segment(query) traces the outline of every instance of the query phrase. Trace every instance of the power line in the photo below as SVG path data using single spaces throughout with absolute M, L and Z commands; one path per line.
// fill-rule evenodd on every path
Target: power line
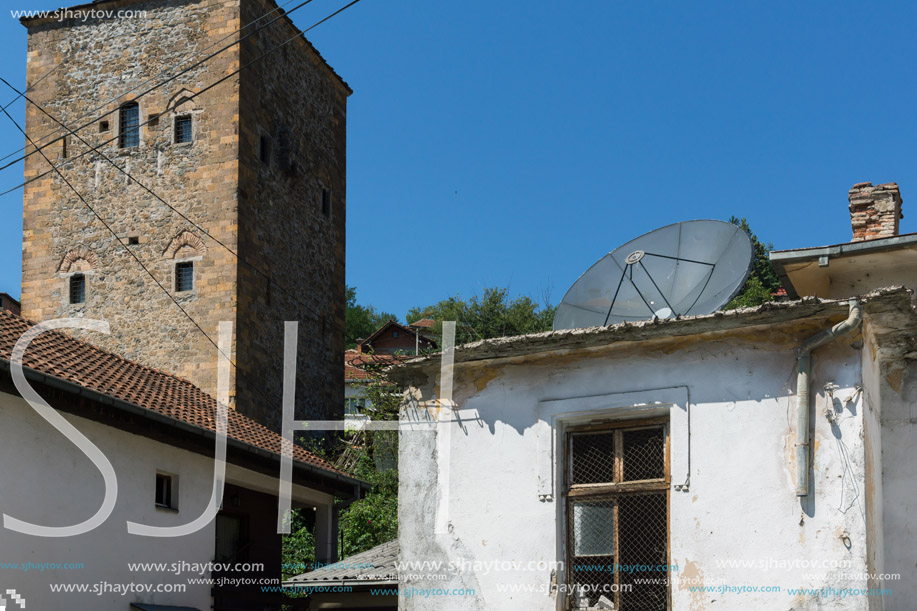
M 82 195 L 66 178 L 60 171 L 56 170 L 57 174 L 107 230 L 111 233 L 114 238 L 150 277 L 154 282 L 169 298 L 216 349 L 221 354 L 235 367 L 235 363 L 221 350 L 219 346 L 155 277 L 152 273 L 118 236 L 111 226 L 106 222 L 86 200 Z M 3 109 L 2 111 L 25 137 L 31 144 L 31 139 L 25 131 L 12 117 L 7 110 Z M 49 160 L 42 150 L 40 155 L 50 164 Z
M 43 108 L 26 95 L 20 92 L 7 81 L 0 76 L 1 81 L 14 91 L 25 96 L 26 100 L 31 103 L 60 126 L 60 127 L 76 137 L 87 146 L 92 148 L 83 155 L 95 152 L 112 165 L 145 190 L 180 216 L 184 220 L 209 237 L 258 274 L 265 278 L 268 282 L 278 287 L 294 301 L 313 314 L 317 319 L 321 319 L 322 316 L 308 305 L 297 299 L 293 293 L 275 281 L 267 274 L 240 256 L 228 246 L 172 206 L 149 188 L 119 166 L 103 153 L 80 137 L 75 132 L 49 113 Z M 306 32 L 329 20 L 360 1 L 361 0 L 353 0 L 353 1 L 314 24 L 308 28 L 268 50 L 258 57 L 231 73 L 218 80 L 199 92 L 189 97 L 188 99 L 194 98 L 224 81 L 264 58 L 271 53 L 302 36 Z M 52 164 L 42 150 L 36 149 L 56 173 L 63 178 L 63 176 L 57 167 Z M 108 228 L 108 226 L 85 201 L 79 193 L 64 179 L 65 182 L 71 187 L 103 224 Z M 155 278 L 150 274 L 153 279 L 187 316 L 191 318 L 184 310 Z M 115 234 L 115 237 L 145 270 L 148 274 L 150 273 L 140 261 L 123 243 Z M 342 331 L 346 339 L 353 341 L 353 338 L 349 338 L 346 332 L 346 328 L 342 328 L 332 322 L 332 325 Z M 204 333 L 208 340 L 216 345 L 211 338 Z M 40 176 L 46 175 L 51 171 L 40 174 Z M 14 121 L 18 129 L 22 130 Z M 30 143 L 33 141 L 27 136 Z M 32 181 L 27 181 L 25 184 Z
M 212 43 L 193 55 L 197 57 L 203 53 L 266 18 L 294 1 L 288 0 L 287 1 L 242 27 Z M 146 84 L 154 81 L 156 76 L 140 83 L 113 97 L 74 119 L 72 121 L 78 121 L 103 108 L 112 102 L 116 101 Z M 63 59 L 34 83 L 26 88 L 27 92 L 64 64 Z M 56 128 L 34 140 L 40 142 L 60 132 L 61 128 Z M 27 147 L 22 147 L 0 158 L 0 162 L 24 150 Z M 20 98 L 20 94 L 3 108 L 7 108 Z M 47 144 L 54 144 L 55 140 Z
M 299 300 L 292 292 L 272 279 L 268 273 L 262 271 L 256 266 L 242 257 L 222 241 L 177 209 L 146 185 L 140 181 L 96 147 L 93 146 L 41 106 L 27 95 L 21 94 L 25 99 L 62 128 L 67 131 L 85 145 L 89 147 L 103 159 L 157 200 L 166 206 L 194 228 L 208 237 L 235 257 L 239 261 L 247 266 L 270 283 L 280 289 L 295 302 L 310 312 L 317 320 L 322 316 L 305 303 Z M 14 91 L 19 91 L 1 76 L 0 81 Z
M 222 77 L 196 93 L 188 96 L 184 100 L 192 100 L 225 81 L 240 73 L 244 69 L 256 63 L 280 48 L 299 38 L 304 34 L 358 3 L 360 0 L 353 1 L 302 31 L 282 42 L 246 64 Z M 52 165 L 52 169 L 41 173 L 19 184 L 0 193 L 0 197 L 4 196 L 48 175 L 56 168 L 63 167 L 93 152 L 90 150 L 69 158 L 57 166 Z M 116 135 L 100 143 L 99 148 L 117 140 L 118 136 Z M 136 126 L 138 129 L 148 124 L 157 117 L 151 117 Z M 76 128 L 78 132 L 95 121 Z M 0 168 L 2 170 L 10 165 L 10 163 Z M 25 156 L 19 159 L 25 159 Z
M 137 100 L 157 89 L 173 81 L 179 77 L 215 57 L 224 51 L 240 43 L 244 40 L 260 32 L 285 16 L 291 14 L 314 0 L 304 0 L 283 15 L 276 17 L 257 29 L 239 38 L 239 39 L 212 53 L 174 74 L 165 80 L 147 89 L 132 99 Z M 40 148 L 35 146 L 35 150 L 7 163 L 0 167 L 1 171 L 18 162 L 26 159 L 37 152 Z M 97 121 L 115 112 L 118 109 L 112 109 L 75 129 L 81 130 L 93 124 Z M 43 149 L 52 143 L 42 145 Z M 25 150 L 25 147 L 19 150 Z

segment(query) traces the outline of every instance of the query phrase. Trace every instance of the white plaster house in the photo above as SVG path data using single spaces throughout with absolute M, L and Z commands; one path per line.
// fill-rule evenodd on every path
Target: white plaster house
M 216 401 L 187 381 L 122 358 L 53 330 L 33 339 L 23 359 L 25 378 L 34 390 L 105 455 L 117 477 L 117 496 L 113 511 L 100 526 L 82 535 L 60 538 L 38 537 L 0 527 L 0 563 L 42 565 L 46 568 L 5 568 L 0 573 L 0 594 L 11 588 L 24 598 L 28 609 L 47 611 L 61 609 L 114 611 L 143 610 L 225 611 L 279 608 L 281 596 L 261 591 L 261 584 L 279 584 L 281 556 L 277 523 L 281 436 L 230 409 L 225 487 L 219 515 L 195 533 L 179 537 L 146 537 L 127 533 L 127 522 L 163 527 L 184 525 L 197 519 L 208 505 L 213 491 Z M 13 346 L 34 324 L 5 310 L 0 314 L 0 514 L 42 526 L 66 526 L 81 523 L 98 512 L 106 490 L 102 475 L 86 455 L 43 418 L 21 397 L 12 380 L 10 362 Z M 336 559 L 336 499 L 357 499 L 368 487 L 322 459 L 298 447 L 294 448 L 292 506 L 314 508 L 316 519 L 316 555 L 322 563 Z M 190 582 L 189 579 L 255 579 L 241 586 Z M 132 570 L 128 563 L 167 563 L 166 570 Z M 200 568 L 213 562 L 234 565 L 229 571 Z M 53 592 L 60 585 L 88 588 L 85 592 Z M 73 563 L 81 568 L 46 567 Z M 8 600 L 8 609 L 20 608 Z
M 403 579 L 400 609 L 423 610 L 616 608 L 623 611 L 780 610 L 913 610 L 917 594 L 917 320 L 912 289 L 917 288 L 916 241 L 881 230 L 891 214 L 900 215 L 900 196 L 895 209 L 874 200 L 867 245 L 895 237 L 900 245 L 898 264 L 883 270 L 876 283 L 860 277 L 846 293 L 842 271 L 859 267 L 830 260 L 822 272 L 838 272 L 831 300 L 798 293 L 799 300 L 691 318 L 563 331 L 477 342 L 455 348 L 451 395 L 437 358 L 415 359 L 390 370 L 389 376 L 408 387 L 400 445 L 400 544 Z

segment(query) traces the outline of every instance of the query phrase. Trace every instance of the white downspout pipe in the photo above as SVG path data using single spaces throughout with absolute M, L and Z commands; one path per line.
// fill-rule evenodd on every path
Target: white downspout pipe
M 809 429 L 810 413 L 809 388 L 809 376 L 812 351 L 858 328 L 862 321 L 861 305 L 856 298 L 849 301 L 849 315 L 847 319 L 805 340 L 799 348 L 797 360 L 797 419 L 795 452 L 796 462 L 796 495 L 800 497 L 808 496 L 809 490 L 810 440 Z

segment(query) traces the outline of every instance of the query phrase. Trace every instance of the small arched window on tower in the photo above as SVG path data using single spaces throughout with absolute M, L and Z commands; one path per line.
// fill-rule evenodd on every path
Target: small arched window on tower
M 66 283 L 64 290 L 64 299 L 67 304 L 81 306 L 87 304 L 89 293 L 89 280 L 98 266 L 98 258 L 94 251 L 84 246 L 80 246 L 71 250 L 65 254 L 59 265 L 58 272 L 63 275 Z
M 196 264 L 201 261 L 206 251 L 206 247 L 201 239 L 189 231 L 183 231 L 171 241 L 164 254 L 165 258 L 173 260 L 173 285 L 175 293 L 183 293 L 195 291 L 197 287 Z
M 135 102 L 128 102 L 121 106 L 119 110 L 119 148 L 135 147 L 139 146 L 140 135 L 139 118 L 139 105 Z

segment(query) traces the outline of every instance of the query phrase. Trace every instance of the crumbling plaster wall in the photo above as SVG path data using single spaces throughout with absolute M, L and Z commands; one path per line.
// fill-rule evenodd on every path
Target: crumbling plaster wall
M 684 387 L 690 402 L 690 488 L 683 492 L 670 491 L 670 561 L 680 567 L 673 577 L 713 580 L 728 586 L 781 586 L 782 593 L 693 593 L 686 584 L 671 586 L 673 609 L 696 611 L 733 603 L 744 609 L 867 609 L 865 597 L 806 597 L 787 594 L 788 588 L 866 587 L 866 579 L 847 579 L 841 573 L 864 573 L 867 567 L 866 512 L 863 494 L 865 460 L 862 396 L 854 391 L 862 376 L 858 351 L 841 342 L 817 350 L 812 378 L 814 447 L 813 498 L 801 505 L 794 493 L 794 399 L 796 346 L 812 329 L 773 342 L 730 339 L 681 340 L 653 349 L 622 349 L 456 366 L 457 423 L 432 431 L 403 431 L 401 438 L 400 542 L 403 561 L 482 562 L 521 561 L 523 570 L 444 571 L 446 581 L 417 576 L 402 583 L 403 588 L 474 588 L 474 595 L 403 596 L 399 602 L 405 610 L 501 608 L 558 609 L 562 602 L 550 594 L 551 568 L 538 568 L 537 563 L 563 560 L 563 497 L 557 489 L 551 501 L 539 496 L 538 405 L 549 399 L 570 399 Z M 822 388 L 829 381 L 838 386 L 833 395 L 842 399 L 856 395 L 851 403 L 843 403 L 835 427 L 822 415 L 830 400 Z M 440 391 L 434 380 L 413 390 L 422 402 L 434 399 Z M 843 568 L 785 568 L 789 564 L 809 562 L 848 565 Z M 685 448 L 673 448 L 672 465 L 684 463 Z M 530 592 L 505 592 L 505 583 L 534 589 Z M 433 534 L 438 518 L 448 526 L 443 534 Z M 726 560 L 749 563 L 745 568 L 722 566 Z M 764 570 L 758 562 L 782 564 Z M 684 481 L 678 473 L 672 473 L 673 484 Z M 828 573 L 833 575 L 803 577 L 804 573 Z

